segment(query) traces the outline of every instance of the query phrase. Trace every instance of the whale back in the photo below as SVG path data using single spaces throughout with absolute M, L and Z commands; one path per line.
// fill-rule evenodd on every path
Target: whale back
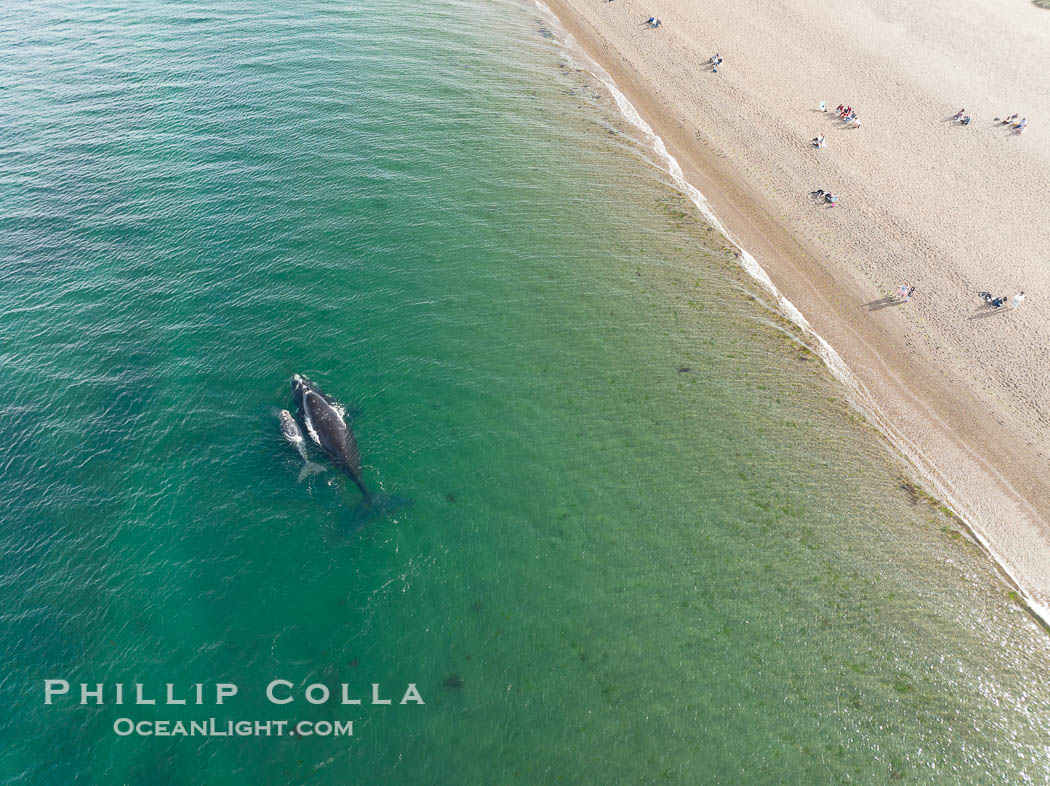
M 301 430 L 288 410 L 281 410 L 279 416 L 282 433 L 286 440 L 293 444 L 305 443 Z
M 352 431 L 347 425 L 341 411 L 315 389 L 307 389 L 302 396 L 304 414 L 308 430 L 312 439 L 329 455 L 331 459 L 344 468 L 356 482 L 360 483 L 361 466 L 358 447 Z

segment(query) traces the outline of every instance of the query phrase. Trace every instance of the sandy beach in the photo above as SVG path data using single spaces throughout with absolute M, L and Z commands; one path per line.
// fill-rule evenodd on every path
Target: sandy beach
M 583 49 L 608 72 L 679 161 L 689 182 L 701 190 L 736 242 L 753 254 L 780 290 L 842 357 L 865 390 L 872 418 L 977 534 L 1045 620 L 1050 604 L 1050 281 L 1050 199 L 1050 13 L 1025 0 L 938 0 L 917 4 L 894 0 L 854 0 L 715 3 L 708 0 L 547 0 L 547 4 Z M 1009 296 L 1023 290 L 1027 298 L 1018 309 L 992 309 L 977 296 L 979 290 Z M 839 104 L 852 105 L 863 125 L 857 129 L 840 121 L 834 110 Z M 1015 113 L 1029 120 L 1023 135 L 995 120 Z M 832 190 L 841 200 L 834 209 L 809 195 L 817 189 Z M 887 296 L 905 282 L 916 289 L 909 303 Z M 951 121 L 961 107 L 973 119 L 968 126 Z M 725 60 L 715 74 L 708 59 L 717 52 Z M 821 150 L 809 142 L 822 133 L 827 141 Z M 651 15 L 663 21 L 656 30 L 644 23 Z

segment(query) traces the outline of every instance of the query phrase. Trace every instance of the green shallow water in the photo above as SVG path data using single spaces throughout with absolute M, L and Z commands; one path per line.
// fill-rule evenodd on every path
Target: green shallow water
M 555 32 L 527 2 L 396 2 L 337 5 L 36 3 L 18 2 L 3 12 L 0 201 L 0 403 L 0 612 L 3 660 L 0 778 L 13 783 L 635 783 L 1046 782 L 1050 777 L 1047 640 L 952 519 L 911 490 L 909 472 L 845 401 L 843 391 L 659 169 L 597 84 L 565 59 Z M 276 412 L 292 405 L 287 379 L 304 372 L 354 412 L 368 485 L 413 503 L 354 531 L 359 493 L 334 471 L 298 484 L 299 457 L 281 440 Z M 44 678 L 75 682 L 238 683 L 241 694 L 222 707 L 43 706 Z M 354 720 L 353 738 L 118 738 L 118 719 Z M 301 694 L 314 681 L 366 697 L 377 681 L 394 706 L 309 706 Z M 276 708 L 262 694 L 271 678 L 296 682 L 296 703 Z M 395 704 L 408 682 L 418 684 L 425 706 Z

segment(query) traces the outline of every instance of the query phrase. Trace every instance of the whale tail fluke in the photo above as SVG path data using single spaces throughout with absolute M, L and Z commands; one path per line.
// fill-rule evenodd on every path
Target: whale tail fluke
M 369 494 L 362 499 L 355 509 L 348 529 L 351 534 L 381 518 L 385 518 L 400 510 L 409 507 L 414 503 L 409 499 L 390 495 L 378 494 Z
M 326 471 L 324 466 L 311 462 L 307 462 L 300 471 L 298 476 L 298 480 L 300 483 L 309 476 Z

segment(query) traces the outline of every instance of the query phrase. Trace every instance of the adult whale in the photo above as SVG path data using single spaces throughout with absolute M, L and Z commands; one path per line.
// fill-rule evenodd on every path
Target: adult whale
M 350 477 L 362 492 L 366 501 L 371 501 L 372 496 L 363 482 L 359 451 L 353 432 L 345 422 L 343 409 L 322 393 L 310 380 L 296 373 L 291 380 L 292 391 L 308 433 L 315 443 L 320 446 L 330 459 Z

